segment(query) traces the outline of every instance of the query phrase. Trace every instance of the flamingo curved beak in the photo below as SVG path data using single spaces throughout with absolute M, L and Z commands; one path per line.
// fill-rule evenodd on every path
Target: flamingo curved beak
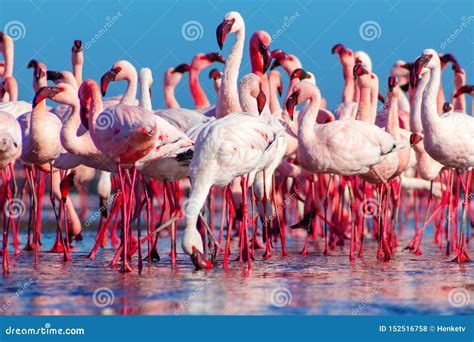
M 410 145 L 411 147 L 415 145 L 421 141 L 423 140 L 423 138 L 420 134 L 416 133 L 412 133 L 410 136 Z
M 172 73 L 180 73 L 182 74 L 186 72 L 189 72 L 190 68 L 190 65 L 185 63 L 182 63 L 173 69 Z
M 206 59 L 210 61 L 211 62 L 218 62 L 223 64 L 225 63 L 225 59 L 224 58 L 221 54 L 217 53 L 213 52 L 215 53 L 209 53 L 205 55 Z
M 235 21 L 235 19 L 231 19 L 229 20 L 225 20 L 217 27 L 216 32 L 217 41 L 220 49 L 221 49 L 222 51 L 223 45 L 228 34 L 230 32 Z
M 262 85 L 260 83 L 259 95 L 258 93 L 257 99 L 256 97 L 257 103 L 258 112 L 260 115 L 263 111 L 266 104 L 266 97 L 262 89 Z
M 208 74 L 209 79 L 213 78 L 215 80 L 219 79 L 220 77 L 221 79 L 221 75 L 219 71 L 217 70 L 219 69 L 214 68 L 210 70 L 209 75 Z
M 387 103 L 386 102 L 386 100 L 382 93 L 379 92 L 378 95 L 378 100 L 383 104 Z
M 336 53 L 340 55 L 347 52 L 347 50 L 343 44 L 338 43 L 332 47 L 331 52 L 332 54 L 336 54 Z
M 197 248 L 193 246 L 192 249 L 191 259 L 194 265 L 196 270 L 209 269 L 213 267 L 212 263 L 210 261 L 206 260 L 204 256 Z
M 27 68 L 34 68 L 35 74 L 34 73 L 35 81 L 38 83 L 41 77 L 45 76 L 45 72 L 43 70 L 40 66 L 40 63 L 36 60 L 32 60 L 28 63 Z
M 413 67 L 410 72 L 410 84 L 413 89 L 416 86 L 421 74 L 423 67 L 425 67 L 428 63 L 431 60 L 432 56 L 423 54 L 424 55 L 419 56 L 415 62 Z
M 281 78 L 278 86 L 277 89 L 280 97 L 282 96 L 283 90 L 283 85 L 281 80 Z
M 399 84 L 394 76 L 390 76 L 388 79 L 388 87 L 390 92 L 393 92 L 393 89 Z M 379 92 L 379 100 L 381 95 Z
M 286 102 L 286 108 L 291 120 L 293 120 L 294 110 L 294 109 L 298 103 L 298 99 L 299 93 L 297 92 L 293 92 L 288 98 Z
M 53 81 L 57 81 L 63 78 L 62 74 L 60 72 L 48 70 L 46 73 L 47 77 L 47 80 Z
M 50 98 L 64 90 L 56 86 L 51 87 L 47 86 L 39 89 L 35 95 L 35 96 L 32 102 L 32 107 L 35 108 L 36 106 L 47 98 Z
M 311 78 L 311 75 L 303 69 L 301 68 L 296 68 L 292 73 L 290 77 L 290 80 L 297 78 L 301 81 L 305 79 Z
M 74 186 L 74 182 L 75 172 L 73 169 L 60 183 L 60 187 L 61 199 L 64 203 L 66 200 L 71 188 Z
M 114 67 L 116 68 L 112 68 L 104 74 L 101 78 L 101 90 L 102 96 L 105 96 L 108 88 L 109 83 L 112 81 L 114 81 L 117 75 L 121 70 L 121 68 L 119 67 Z
M 474 85 L 464 85 L 459 88 L 454 95 L 455 99 L 463 94 L 472 93 L 474 92 Z
M 263 73 L 266 73 L 270 66 L 272 61 L 272 55 L 268 46 L 265 44 L 261 42 L 259 47 L 259 51 L 262 56 L 263 60 Z
M 369 72 L 364 68 L 362 64 L 358 63 L 354 65 L 353 72 L 354 81 L 355 80 L 362 75 L 369 74 Z
M 89 111 L 81 102 L 80 111 L 80 115 L 81 123 L 88 131 L 89 129 Z

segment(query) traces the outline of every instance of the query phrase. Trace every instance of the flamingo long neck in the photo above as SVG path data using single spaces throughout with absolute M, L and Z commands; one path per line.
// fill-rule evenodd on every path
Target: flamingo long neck
M 9 101 L 14 102 L 18 101 L 18 87 L 15 83 L 15 85 L 10 86 L 8 90 Z
M 132 69 L 134 70 L 128 70 L 127 74 L 125 75 L 125 79 L 127 82 L 127 88 L 121 100 L 121 103 L 132 105 L 134 104 L 136 98 L 137 88 L 137 78 L 138 78 L 136 70 Z
M 353 71 L 354 65 L 351 63 L 344 63 L 343 66 L 344 87 L 343 91 L 342 102 L 351 102 L 355 100 L 355 84 L 353 75 Z
M 209 107 L 209 101 L 205 93 L 200 84 L 199 79 L 199 75 L 201 71 L 200 69 L 192 68 L 189 70 L 190 91 L 193 98 L 196 109 L 201 109 Z
M 410 127 L 412 132 L 417 133 L 423 133 L 423 127 L 421 117 L 421 107 L 423 99 L 423 93 L 426 87 L 428 80 L 428 75 L 423 75 L 418 82 L 417 86 L 415 91 L 410 90 L 410 94 L 412 98 L 411 112 L 410 119 Z
M 453 98 L 453 106 L 455 111 L 467 112 L 466 109 L 466 98 L 464 93 L 462 93 L 462 94 L 455 98 Z
M 398 96 L 390 95 L 388 99 L 387 100 L 389 101 L 388 106 L 388 116 L 386 126 L 386 131 L 392 135 L 394 137 L 398 139 L 400 132 L 398 113 Z
M 217 117 L 222 117 L 230 113 L 241 111 L 238 96 L 238 88 L 237 84 L 240 66 L 242 58 L 245 38 L 245 28 L 243 25 L 236 33 L 236 40 L 226 60 L 221 86 L 218 98 L 218 104 L 216 110 Z
M 168 85 L 164 85 L 164 96 L 165 104 L 166 108 L 180 108 L 180 105 L 176 99 L 174 91 L 175 90 L 175 86 Z
M 67 119 L 63 124 L 61 131 L 61 143 L 67 151 L 73 154 L 81 156 L 90 156 L 92 152 L 97 154 L 98 151 L 91 139 L 89 134 L 83 134 L 82 136 L 78 136 L 78 131 L 80 128 L 81 123 L 80 118 L 80 105 L 78 101 L 73 101 L 68 105 L 70 105 L 72 112 Z
M 446 100 L 442 83 L 440 82 L 438 89 L 436 101 L 436 106 L 438 114 L 443 112 L 443 106 L 446 101 Z M 441 71 L 440 73 L 440 78 L 441 76 Z
M 77 82 L 78 86 L 80 86 L 82 82 L 83 66 L 83 64 L 78 62 L 73 62 L 73 74 Z
M 433 132 L 441 122 L 437 109 L 437 97 L 439 89 L 440 83 L 440 66 L 430 69 L 430 76 L 429 80 L 422 97 L 421 114 L 421 119 L 424 133 L 427 134 Z
M 5 49 L 4 53 L 5 67 L 3 78 L 4 79 L 9 76 L 13 76 L 14 56 L 14 47 L 12 42 L 5 42 Z
M 375 124 L 376 120 L 377 113 L 378 97 L 379 90 L 378 83 L 377 85 L 371 88 L 370 98 L 371 102 L 370 119 L 369 123 Z
M 95 135 L 97 130 L 96 129 L 96 124 L 97 118 L 99 115 L 103 110 L 103 104 L 101 95 L 98 88 L 92 88 L 91 91 L 91 101 L 90 105 L 89 122 L 89 127 L 91 134 L 91 138 L 94 140 Z
M 143 80 L 140 84 L 140 93 L 139 106 L 146 109 L 151 111 L 152 110 L 152 106 L 150 94 L 150 90 L 149 92 L 150 87 L 149 82 Z
M 311 98 L 303 110 L 301 110 L 298 116 L 298 140 L 302 145 L 311 146 L 312 150 L 317 144 L 314 132 L 315 126 L 318 125 L 316 121 L 320 106 L 321 101 L 321 97 L 318 90 L 316 91 Z
M 282 111 L 282 108 L 279 101 L 278 96 L 278 88 L 280 80 L 279 79 L 274 77 L 270 77 L 269 80 L 269 84 L 270 92 L 269 97 L 270 95 L 269 104 L 271 113 L 276 113 L 281 115 Z
M 371 97 L 371 87 L 364 86 L 360 86 L 360 98 L 357 112 L 356 117 L 359 120 L 367 122 L 371 122 L 372 115 L 371 110 L 372 110 Z

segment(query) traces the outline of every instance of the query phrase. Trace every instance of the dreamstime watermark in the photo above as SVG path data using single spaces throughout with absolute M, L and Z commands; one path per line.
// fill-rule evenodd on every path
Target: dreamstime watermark
M 454 288 L 449 292 L 448 297 L 448 301 L 450 305 L 457 308 L 462 307 L 469 305 L 470 301 L 470 295 L 468 291 L 464 288 Z
M 456 209 L 449 212 L 447 216 L 443 219 L 442 223 L 443 227 L 445 225 L 452 220 L 455 216 L 456 212 L 459 212 L 460 209 L 462 209 L 463 203 L 462 201 L 456 208 Z M 471 202 L 474 198 L 474 193 L 470 192 L 468 202 Z
M 270 302 L 273 306 L 281 308 L 290 305 L 292 302 L 292 294 L 290 290 L 288 288 L 284 287 L 278 287 L 274 289 L 273 289 L 270 295 Z
M 285 194 L 284 200 L 281 204 L 277 206 L 275 210 L 270 216 L 266 217 L 265 221 L 268 222 L 272 221 L 274 219 L 290 205 L 293 200 L 299 197 L 299 192 L 295 191 L 290 194 Z
M 92 215 L 88 217 L 84 224 L 87 227 L 99 217 L 107 208 L 107 206 L 114 202 L 118 197 L 120 195 L 121 191 L 119 190 L 112 196 L 108 198 L 106 202 L 96 211 Z
M 188 305 L 194 301 L 197 296 L 206 288 L 209 286 L 210 282 L 211 281 L 207 280 L 206 281 L 196 288 L 186 299 L 183 303 L 179 305 L 179 306 L 175 311 L 175 315 L 178 315 L 182 313 Z
M 84 44 L 85 49 L 88 49 L 92 47 L 92 45 L 99 41 L 108 31 L 108 30 L 112 28 L 115 23 L 119 21 L 122 17 L 122 15 L 121 11 L 118 11 L 117 13 L 112 16 L 109 16 L 105 17 L 106 21 L 102 28 L 97 31 L 95 35 Z
M 382 33 L 382 31 L 381 27 L 378 22 L 371 20 L 362 23 L 359 28 L 359 34 L 362 39 L 366 41 L 373 41 L 380 38 Z
M 18 301 L 18 298 L 22 295 L 25 290 L 33 284 L 33 279 L 29 278 L 26 282 L 18 286 L 17 291 L 9 297 L 5 303 L 4 303 L 0 309 L 0 313 L 2 313 L 6 311 L 11 305 L 17 301 Z
M 473 20 L 474 22 L 474 16 L 470 15 L 469 17 L 463 16 L 461 18 L 461 23 L 445 40 L 441 42 L 440 47 L 443 50 L 459 36 L 464 30 L 466 28 L 470 25 Z
M 360 203 L 359 208 L 359 214 L 365 218 L 379 217 L 381 211 L 380 204 L 378 200 L 374 198 L 367 198 Z
M 5 329 L 5 334 L 8 335 L 85 335 L 85 329 L 81 328 L 53 328 L 50 323 L 44 323 L 44 327 L 34 328 L 18 328 L 10 326 Z
M 300 17 L 300 13 L 297 11 L 290 16 L 286 16 L 283 18 L 283 22 L 282 24 L 271 36 L 273 42 L 277 40 L 282 34 L 286 32 L 287 28 L 288 30 L 292 24 Z
M 113 290 L 107 287 L 100 287 L 95 290 L 94 291 L 92 295 L 92 300 L 95 306 L 99 307 L 100 308 L 104 308 L 110 306 L 114 303 L 115 299 L 114 293 Z
M 381 283 L 376 285 L 371 292 L 371 293 L 366 296 L 362 302 L 352 309 L 352 315 L 356 315 L 365 307 L 373 303 L 374 299 L 377 295 L 382 289 L 385 285 L 385 281 Z
M 15 20 L 7 22 L 3 28 L 3 32 L 7 35 L 12 38 L 13 41 L 19 40 L 25 38 L 26 34 L 26 27 L 21 21 Z
M 26 211 L 26 206 L 24 202 L 20 199 L 19 198 L 15 198 L 13 199 L 9 199 L 5 204 L 3 210 L 4 208 L 4 213 L 7 217 L 14 218 L 18 218 L 18 217 L 23 215 Z
M 186 22 L 182 25 L 181 32 L 183 38 L 187 41 L 194 41 L 202 39 L 202 38 L 204 34 L 204 29 L 201 23 L 195 20 L 191 20 Z

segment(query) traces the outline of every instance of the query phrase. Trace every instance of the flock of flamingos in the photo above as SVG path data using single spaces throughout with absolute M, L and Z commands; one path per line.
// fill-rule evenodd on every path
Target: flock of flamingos
M 187 64 L 168 69 L 164 76 L 165 109 L 154 109 L 151 100 L 152 72 L 147 67 L 138 71 L 126 60 L 117 61 L 102 77 L 100 82 L 82 79 L 84 52 L 80 39 L 72 45 L 72 71 L 51 71 L 41 61 L 31 60 L 27 66 L 32 69 L 35 95 L 31 102 L 18 100 L 18 85 L 13 75 L 14 45 L 10 37 L 0 31 L 0 48 L 4 61 L 0 63 L 0 165 L 2 176 L 0 205 L 3 210 L 3 272 L 9 273 L 9 244 L 16 254 L 34 252 L 34 262 L 39 263 L 39 250 L 50 247 L 42 245 L 41 236 L 43 198 L 48 192 L 55 215 L 56 240 L 50 251 L 57 253 L 68 263 L 76 240 L 81 240 L 81 224 L 69 195 L 70 188 L 83 186 L 97 172 L 100 220 L 94 246 L 88 257 L 94 259 L 100 248 L 109 244 L 116 250 L 110 265 L 124 272 L 142 270 L 144 263 L 160 260 L 158 240 L 169 238 L 171 264 L 176 264 L 178 223 L 185 223 L 181 246 L 197 269 L 210 268 L 220 263 L 226 268 L 231 258 L 251 266 L 256 258 L 271 258 L 276 251 L 286 257 L 288 235 L 304 235 L 305 242 L 301 254 L 308 255 L 313 241 L 321 241 L 321 252 L 328 256 L 339 246 L 347 244 L 350 261 L 363 257 L 365 240 L 370 240 L 378 259 L 388 261 L 404 248 L 420 255 L 424 229 L 433 225 L 433 241 L 443 254 L 460 263 L 470 261 L 465 247 L 470 238 L 468 223 L 474 216 L 469 204 L 474 160 L 474 118 L 466 112 L 466 95 L 474 96 L 474 86 L 466 84 L 465 72 L 452 54 L 439 54 L 432 49 L 425 49 L 410 62 L 395 61 L 388 79 L 379 79 L 373 71 L 370 57 L 363 51 L 354 52 L 343 44 L 336 44 L 330 52 L 341 61 L 344 86 L 341 102 L 330 112 L 313 74 L 304 68 L 297 57 L 284 51 L 270 48 L 271 36 L 265 31 L 254 31 L 249 42 L 251 73 L 242 75 L 240 69 L 246 41 L 244 20 L 239 12 L 226 13 L 216 32 L 218 45 L 233 44 L 226 59 L 218 53 L 199 53 Z M 195 108 L 182 109 L 173 93 L 185 73 L 189 73 L 189 85 Z M 397 236 L 402 228 L 402 213 L 415 213 L 414 235 L 407 246 L 401 246 Z M 218 98 L 215 104 L 210 103 L 200 83 L 199 74 L 214 63 L 223 67 L 208 72 Z M 20 218 L 15 207 L 29 195 L 29 216 L 27 241 L 19 241 Z M 105 97 L 110 83 L 122 80 L 128 85 L 124 94 L 116 97 Z M 444 96 L 441 72 L 452 69 L 454 93 Z M 284 96 L 280 70 L 288 74 L 290 81 Z M 386 94 L 379 93 L 379 80 L 387 90 Z M 21 174 L 23 182 L 15 182 L 15 172 Z

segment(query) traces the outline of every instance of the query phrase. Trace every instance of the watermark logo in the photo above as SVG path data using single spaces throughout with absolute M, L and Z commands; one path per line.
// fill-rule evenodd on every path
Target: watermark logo
M 460 35 L 463 33 L 464 29 L 466 29 L 474 20 L 474 16 L 471 15 L 467 17 L 462 15 L 461 19 L 461 23 L 445 40 L 441 42 L 440 47 L 440 48 L 444 50 L 450 44 Z
M 16 41 L 25 38 L 26 34 L 26 29 L 25 25 L 20 21 L 14 20 L 9 22 L 5 25 L 3 30 L 5 34 L 11 37 L 13 41 Z
M 181 31 L 181 33 L 183 38 L 188 41 L 194 41 L 202 39 L 202 38 L 204 34 L 204 29 L 201 23 L 197 21 L 193 20 L 185 22 L 182 26 Z
M 470 303 L 470 295 L 468 291 L 464 288 L 454 288 L 449 292 L 448 297 L 448 301 L 451 306 L 458 308 L 466 306 Z
M 117 13 L 112 16 L 107 16 L 105 19 L 106 21 L 104 25 L 98 30 L 94 36 L 87 41 L 85 42 L 84 46 L 85 50 L 90 48 L 104 36 L 115 24 L 117 22 L 122 18 L 122 14 L 119 10 Z
M 115 300 L 114 292 L 110 288 L 106 287 L 100 287 L 95 290 L 92 295 L 92 298 L 94 305 L 100 308 L 104 308 L 113 304 Z
M 26 211 L 26 206 L 24 202 L 20 199 L 19 198 L 15 198 L 13 199 L 9 199 L 5 204 L 4 208 L 4 212 L 7 217 L 16 218 L 23 215 Z
M 297 11 L 290 16 L 286 16 L 283 18 L 283 22 L 281 26 L 271 35 L 272 39 L 272 41 L 276 41 L 279 37 L 285 33 L 287 29 L 289 29 L 292 24 L 300 17 L 300 13 Z
M 273 306 L 278 307 L 284 307 L 290 305 L 292 301 L 292 294 L 290 290 L 288 288 L 284 287 L 278 287 L 274 289 L 273 289 L 270 296 L 270 301 Z
M 359 206 L 359 214 L 365 218 L 369 218 L 376 217 L 380 214 L 380 205 L 379 201 L 374 198 L 368 198 L 361 202 Z
M 112 113 L 108 112 L 103 112 L 97 117 L 96 124 L 96 129 L 99 130 L 105 130 L 110 128 L 114 125 L 115 121 L 114 115 Z
M 359 34 L 362 39 L 366 41 L 373 41 L 380 38 L 382 33 L 382 31 L 381 27 L 378 22 L 371 20 L 362 23 L 359 28 Z

